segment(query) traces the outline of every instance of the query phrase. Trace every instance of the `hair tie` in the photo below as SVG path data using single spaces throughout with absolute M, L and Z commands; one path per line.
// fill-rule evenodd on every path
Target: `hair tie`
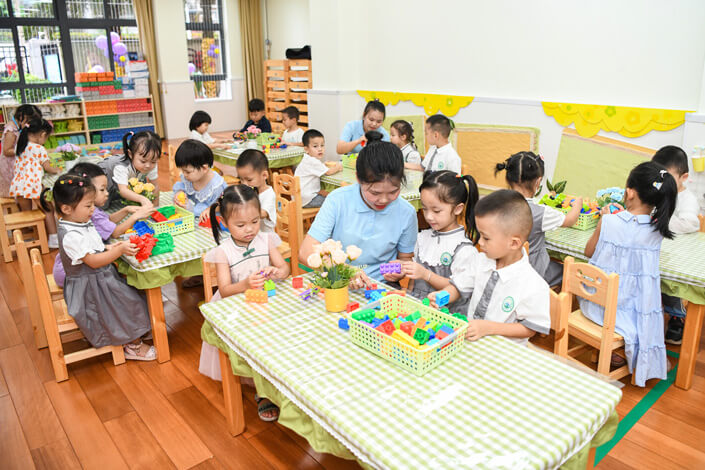
M 80 181 L 77 183 L 79 184 L 77 185 L 82 187 L 83 186 L 83 182 L 81 181 Z

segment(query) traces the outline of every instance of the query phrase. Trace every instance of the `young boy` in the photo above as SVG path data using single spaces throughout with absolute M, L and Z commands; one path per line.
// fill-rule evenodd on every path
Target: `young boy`
M 282 111 L 282 122 L 286 129 L 285 130 L 281 137 L 282 143 L 293 146 L 302 146 L 302 139 L 305 132 L 298 125 L 298 121 L 300 114 L 299 110 L 293 106 L 289 106 Z
M 266 232 L 274 232 L 276 224 L 276 195 L 272 187 L 267 184 L 268 170 L 268 161 L 264 153 L 258 150 L 248 149 L 243 152 L 239 156 L 236 163 L 236 169 L 242 184 L 256 188 L 258 192 L 261 208 L 261 231 Z
M 469 323 L 466 338 L 473 341 L 488 335 L 502 335 L 524 345 L 537 332 L 545 334 L 550 331 L 550 301 L 548 284 L 532 267 L 523 246 L 530 233 L 533 221 L 530 208 L 525 198 L 518 192 L 511 190 L 499 190 L 479 200 L 475 208 L 475 220 L 480 237 L 479 244 L 482 251 L 473 265 L 455 280 L 459 285 L 450 284 L 443 289 L 450 294 L 450 303 L 459 298 L 459 291 L 473 291 L 468 310 Z M 438 291 L 428 295 L 434 303 Z
M 204 111 L 195 111 L 189 122 L 190 139 L 196 140 L 202 142 L 210 148 L 229 148 L 231 144 L 226 144 L 224 140 L 217 141 L 207 132 L 209 127 L 212 122 L 210 115 Z
M 249 119 L 240 131 L 244 133 L 249 126 L 254 125 L 265 133 L 272 133 L 271 123 L 265 116 L 265 109 L 264 102 L 260 99 L 255 98 L 248 102 Z
M 449 142 L 449 138 L 452 127 L 449 119 L 440 113 L 427 118 L 425 126 L 425 137 L 426 141 L 430 146 L 428 152 L 422 161 L 421 165 L 415 165 L 414 169 L 429 171 L 449 170 L 461 175 L 461 159 L 455 150 Z
M 696 196 L 683 185 L 689 177 L 688 168 L 688 157 L 682 149 L 676 146 L 665 146 L 657 151 L 652 160 L 664 166 L 677 182 L 678 192 L 675 210 L 669 222 L 669 229 L 676 234 L 684 234 L 699 231 L 699 206 Z M 671 315 L 665 337 L 666 342 L 672 344 L 681 344 L 684 325 L 685 309 L 680 298 L 662 294 L 663 307 L 665 312 Z
M 302 140 L 305 152 L 304 156 L 295 171 L 295 176 L 300 177 L 301 187 L 301 197 L 303 208 L 316 208 L 321 207 L 328 192 L 321 191 L 320 184 L 320 177 L 324 175 L 331 175 L 342 171 L 342 165 L 340 162 L 325 164 L 322 161 L 325 149 L 325 143 L 323 135 L 317 130 L 313 129 L 309 129 L 303 135 Z

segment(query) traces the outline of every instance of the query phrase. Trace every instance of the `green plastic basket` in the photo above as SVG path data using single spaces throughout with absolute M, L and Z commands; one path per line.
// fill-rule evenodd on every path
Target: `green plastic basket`
M 356 169 L 357 154 L 348 154 L 346 155 L 342 155 L 342 164 L 343 168 Z
M 155 236 L 162 234 L 167 233 L 173 236 L 194 231 L 194 214 L 178 206 L 164 206 L 159 209 L 171 207 L 175 208 L 176 214 L 182 215 L 179 219 L 174 219 L 161 222 L 155 222 L 150 218 L 145 221 L 154 232 Z
M 598 213 L 588 214 L 580 214 L 577 221 L 572 227 L 581 230 L 588 230 L 592 229 L 596 227 L 599 219 L 599 211 Z
M 452 326 L 455 332 L 438 343 L 432 346 L 413 347 L 350 317 L 348 319 L 350 327 L 350 337 L 353 343 L 373 353 L 418 376 L 422 376 L 458 352 L 462 346 L 467 328 L 467 322 L 424 305 L 420 302 L 403 296 L 395 295 L 388 295 L 379 300 L 380 311 L 385 314 L 396 312 L 406 317 L 419 310 L 422 317 L 430 321 L 446 323 Z M 360 307 L 364 309 L 377 304 L 373 303 Z

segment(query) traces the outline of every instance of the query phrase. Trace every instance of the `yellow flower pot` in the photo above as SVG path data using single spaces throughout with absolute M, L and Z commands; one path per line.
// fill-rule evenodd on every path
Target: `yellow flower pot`
M 694 172 L 701 172 L 705 171 L 705 157 L 693 157 L 692 160 L 693 168 Z
M 332 312 L 340 312 L 345 311 L 346 307 L 349 302 L 349 290 L 347 285 L 345 287 L 337 289 L 325 289 L 324 296 L 325 300 L 325 304 L 327 311 Z

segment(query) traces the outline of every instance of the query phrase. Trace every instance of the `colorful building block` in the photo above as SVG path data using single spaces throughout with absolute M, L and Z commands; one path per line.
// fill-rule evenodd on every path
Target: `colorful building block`
M 421 345 L 425 344 L 429 339 L 430 337 L 429 333 L 425 330 L 420 328 L 418 328 L 414 331 L 413 338 Z
M 371 293 L 370 298 L 372 301 L 376 301 L 382 298 L 382 294 L 380 292 L 376 291 Z
M 425 306 L 430 306 L 430 300 L 428 298 L 424 298 L 422 301 L 422 304 Z
M 396 339 L 404 343 L 415 347 L 419 347 L 419 343 L 412 337 L 401 330 L 394 330 L 391 336 Z
M 429 334 L 429 340 L 435 338 L 435 331 L 433 329 L 429 328 L 426 330 Z
M 401 321 L 398 316 L 397 318 L 392 319 L 395 329 L 400 329 L 400 328 L 402 321 Z
M 265 293 L 266 291 L 268 297 L 272 297 L 276 295 L 276 291 L 275 289 L 271 289 L 269 290 L 265 290 Z
M 421 313 L 418 311 L 416 311 L 410 315 L 406 317 L 406 320 L 409 321 L 416 323 L 421 317 Z
M 439 343 L 440 341 L 438 339 L 434 338 L 430 339 L 429 340 L 426 344 L 428 346 L 433 346 Z
M 375 328 L 376 330 L 381 331 L 386 334 L 390 335 L 396 330 L 391 320 L 388 320 L 383 322 Z
M 370 322 L 374 319 L 375 315 L 375 311 L 372 309 L 365 309 L 352 313 L 352 318 L 357 321 L 361 321 Z
M 275 290 L 276 287 L 274 282 L 270 279 L 267 279 L 264 283 L 264 290 L 268 291 L 271 290 Z
M 455 313 L 451 315 L 454 317 L 460 319 L 467 322 L 468 321 L 466 315 L 463 314 L 458 312 L 459 313 Z
M 140 236 L 147 234 L 151 234 L 152 235 L 154 234 L 154 230 L 153 230 L 148 226 L 146 222 L 140 220 L 136 222 L 133 226 L 134 231 Z
M 446 307 L 444 307 L 439 310 L 443 313 L 450 314 L 450 312 L 448 308 Z
M 400 324 L 400 330 L 404 332 L 411 337 L 412 333 L 413 335 L 414 323 L 410 321 L 407 321 Z
M 267 303 L 268 299 L 267 293 L 263 290 L 247 289 L 245 292 L 245 299 L 247 302 L 258 303 Z
M 292 280 L 292 287 L 295 288 L 303 288 L 303 278 L 299 277 L 294 277 Z
M 449 293 L 445 291 L 440 291 L 436 294 L 435 298 L 435 302 L 438 307 L 442 307 L 447 304 L 448 304 L 449 300 Z
M 163 222 L 169 219 L 166 218 L 166 217 L 157 211 L 155 211 L 151 216 L 152 219 L 156 222 Z
M 382 263 L 380 266 L 380 273 L 382 274 L 401 273 L 401 263 Z
M 439 340 L 437 341 L 441 341 L 445 338 L 449 336 L 449 335 L 446 331 L 442 330 L 440 330 L 436 332 L 435 339 Z
M 359 303 L 357 302 L 350 302 L 346 307 L 346 311 L 347 313 L 351 313 L 353 311 L 358 309 L 359 307 Z
M 345 330 L 349 330 L 349 324 L 347 319 L 345 318 L 340 318 L 338 321 L 338 327 L 341 329 Z

